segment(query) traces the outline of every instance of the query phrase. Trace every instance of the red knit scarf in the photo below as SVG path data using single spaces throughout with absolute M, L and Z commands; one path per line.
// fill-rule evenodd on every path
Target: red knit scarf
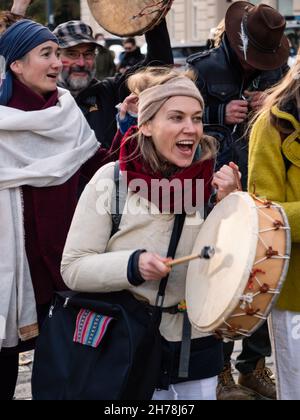
M 58 101 L 58 93 L 57 88 L 55 91 L 48 93 L 45 97 L 41 96 L 34 92 L 28 87 L 18 80 L 14 78 L 13 83 L 13 95 L 7 106 L 18 109 L 24 111 L 36 111 L 46 109 L 56 105 Z
M 160 181 L 167 178 L 161 173 L 153 173 L 149 165 L 143 158 L 137 147 L 137 137 L 129 138 L 137 134 L 137 127 L 132 127 L 126 134 L 122 140 L 120 152 L 120 171 L 126 173 L 127 185 L 135 192 L 155 205 L 162 213 L 178 213 L 177 209 L 185 209 L 187 213 L 191 213 L 188 209 L 196 206 L 197 200 L 197 186 L 200 187 L 196 180 L 204 180 L 204 203 L 202 198 L 202 204 L 207 203 L 211 194 L 211 185 L 213 174 L 213 161 L 209 160 L 202 162 L 196 162 L 189 167 L 181 170 L 167 179 L 169 182 L 176 181 L 174 188 L 168 189 L 162 188 L 159 194 L 153 192 L 151 188 L 153 181 Z M 133 187 L 132 182 L 137 180 L 141 180 L 145 182 L 148 188 Z M 186 201 L 187 196 L 191 198 Z M 198 206 L 197 204 L 197 210 L 201 210 Z

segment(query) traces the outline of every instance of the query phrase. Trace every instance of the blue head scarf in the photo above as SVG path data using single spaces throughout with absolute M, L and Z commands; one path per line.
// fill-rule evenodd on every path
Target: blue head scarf
M 13 77 L 10 66 L 13 62 L 24 57 L 29 52 L 46 41 L 52 41 L 58 44 L 57 38 L 51 33 L 49 29 L 37 23 L 30 20 L 21 20 L 14 24 L 4 32 L 0 39 L 0 65 L 5 63 L 5 69 L 0 69 L 2 75 L 0 74 L 1 78 L 2 78 L 0 90 L 0 105 L 7 105 L 12 96 L 13 84 Z

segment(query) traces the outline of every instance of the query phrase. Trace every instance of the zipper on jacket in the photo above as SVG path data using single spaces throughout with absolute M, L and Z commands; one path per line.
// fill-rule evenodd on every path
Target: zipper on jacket
M 49 318 L 52 318 L 53 317 L 53 313 L 56 305 L 57 300 L 55 299 L 53 303 L 50 307 L 49 310 L 49 315 L 48 313 Z
M 70 302 L 70 297 L 66 298 L 66 299 L 64 303 L 63 307 L 65 310 L 68 306 L 69 300 Z
M 49 318 L 52 318 L 53 316 L 53 312 L 55 308 L 55 303 L 53 306 L 52 304 L 49 310 Z

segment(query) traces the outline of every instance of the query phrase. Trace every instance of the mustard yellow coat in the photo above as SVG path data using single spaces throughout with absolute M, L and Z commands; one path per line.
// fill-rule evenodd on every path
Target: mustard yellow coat
M 300 139 L 300 124 L 293 115 L 280 111 L 276 106 L 272 110 L 273 114 L 282 119 L 288 120 L 296 130 L 282 142 L 280 134 L 269 122 L 268 117 L 265 113 L 259 118 L 253 128 L 250 139 L 249 170 L 249 192 L 253 192 L 253 185 L 256 184 L 256 193 L 260 196 L 265 197 L 282 205 L 286 212 L 291 226 L 292 242 L 292 253 L 288 275 L 277 305 L 279 309 L 300 312 L 300 144 L 297 139 Z M 284 160 L 283 155 L 292 163 L 286 174 L 286 164 Z

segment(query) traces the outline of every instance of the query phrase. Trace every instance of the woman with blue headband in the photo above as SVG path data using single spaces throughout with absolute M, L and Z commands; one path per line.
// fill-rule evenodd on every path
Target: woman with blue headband
M 10 27 L 0 38 L 0 157 L 0 344 L 0 400 L 13 399 L 18 369 L 18 352 L 32 348 L 34 339 L 38 334 L 39 323 L 47 312 L 54 290 L 63 290 L 65 287 L 60 275 L 60 262 L 65 241 L 77 202 L 79 176 L 83 173 L 90 177 L 103 163 L 108 153 L 102 149 L 97 152 L 99 144 L 69 92 L 57 88 L 56 82 L 61 68 L 57 39 L 47 28 L 29 20 L 21 20 Z M 82 165 L 93 156 L 91 160 L 79 171 Z

